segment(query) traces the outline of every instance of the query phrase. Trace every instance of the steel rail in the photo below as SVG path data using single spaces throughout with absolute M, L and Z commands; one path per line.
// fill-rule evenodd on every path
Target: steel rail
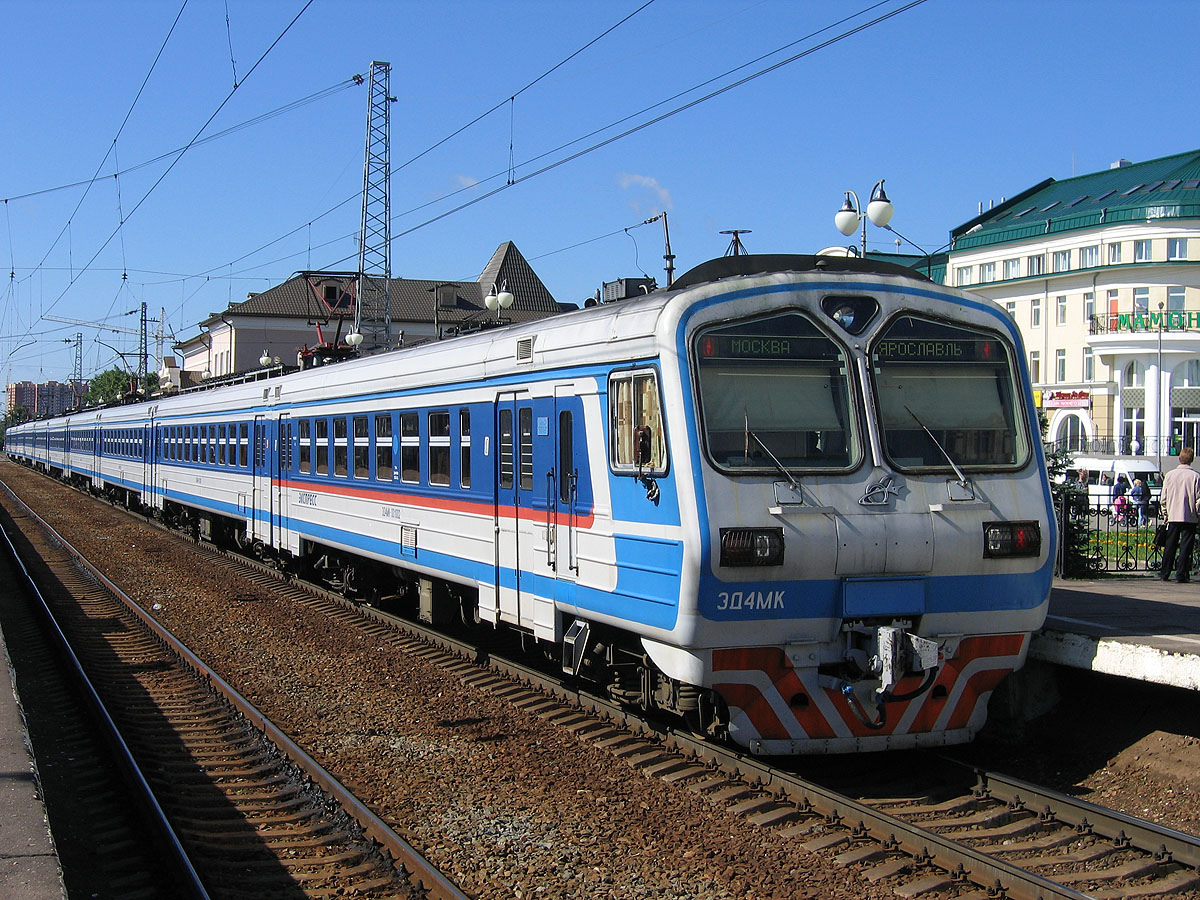
M 404 866 L 409 875 L 432 897 L 442 900 L 470 900 L 469 897 L 367 807 L 334 776 L 310 756 L 245 698 L 115 584 L 6 486 L 6 490 L 49 535 L 105 588 L 121 601 L 138 619 L 191 668 L 211 683 L 215 689 L 297 765 L 338 802 L 347 813 L 397 862 Z
M 671 748 L 713 763 L 725 771 L 753 781 L 833 823 L 841 824 L 940 868 L 958 880 L 970 881 L 986 889 L 999 888 L 1011 900 L 1090 900 L 1088 895 L 953 840 L 782 771 L 745 753 L 713 744 L 661 723 L 656 723 L 603 697 L 564 685 L 562 681 L 537 669 L 424 626 L 369 607 L 363 607 L 311 584 L 300 582 L 307 591 L 379 622 L 389 624 L 503 675 L 507 675 L 589 711 L 599 713 L 639 733 L 659 739 Z M 268 573 L 274 572 L 267 566 L 232 553 L 232 558 Z
M 713 744 L 664 723 L 652 721 L 607 699 L 566 685 L 561 680 L 542 671 L 424 625 L 362 605 L 309 582 L 287 579 L 291 584 L 320 599 L 329 600 L 364 617 L 394 627 L 453 654 L 544 691 L 553 696 L 613 720 L 635 732 L 658 739 L 668 747 L 718 766 L 721 770 L 750 781 L 810 812 L 913 856 L 917 861 L 938 867 L 957 880 L 969 881 L 1011 900 L 1088 900 L 1089 895 L 953 840 L 774 767 L 744 752 Z M 1176 862 L 1194 866 L 1200 844 L 1187 835 L 1003 776 L 976 769 L 976 777 L 992 786 L 991 793 L 997 800 L 1020 799 L 1020 790 L 1060 809 L 1059 822 L 1085 828 L 1100 823 L 1118 823 L 1117 835 L 1101 835 L 1119 840 L 1121 832 L 1149 838 Z M 194 540 L 194 546 L 282 580 L 287 578 L 276 567 Z M 1134 843 L 1141 851 L 1154 851 Z
M 210 896 L 194 867 L 188 854 L 155 795 L 116 723 L 84 669 L 57 620 L 52 609 L 21 557 L 8 531 L 1 529 L 6 550 L 21 573 L 25 586 L 36 602 L 36 607 L 49 629 L 52 642 L 63 656 L 72 676 L 83 693 L 85 704 L 89 707 L 114 755 L 118 766 L 151 824 L 157 840 L 166 854 L 179 881 L 178 887 L 194 900 L 210 900 Z M 5 491 L 38 522 L 42 521 L 5 484 Z
M 1160 855 L 1168 855 L 1172 861 L 1200 870 L 1200 837 L 1185 833 L 1034 785 L 1012 777 L 985 771 L 943 756 L 947 762 L 973 769 L 976 775 L 978 788 L 993 798 L 1014 806 L 1020 805 L 1035 812 L 1034 806 L 1040 807 L 1061 823 L 1080 829 L 1095 831 L 1112 840 L 1129 840 L 1133 846 L 1149 851 L 1158 843 Z

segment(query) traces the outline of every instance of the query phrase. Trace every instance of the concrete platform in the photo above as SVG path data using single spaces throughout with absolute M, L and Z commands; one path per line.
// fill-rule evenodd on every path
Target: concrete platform
M 1179 584 L 1161 581 L 1152 575 L 1091 581 L 1056 580 L 1052 589 L 1047 620 L 1043 630 L 1034 636 L 1029 653 L 1030 659 L 1188 689 L 1200 691 L 1200 583 Z
M 4 671 L 0 674 L 0 896 L 7 900 L 62 900 L 65 896 L 58 859 L 50 834 L 25 727 L 12 677 L 12 669 L 5 644 L 0 640 L 0 663 Z

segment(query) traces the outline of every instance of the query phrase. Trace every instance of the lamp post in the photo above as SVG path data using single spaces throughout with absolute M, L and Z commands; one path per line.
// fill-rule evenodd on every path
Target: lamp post
M 1158 436 L 1157 445 L 1157 456 L 1156 471 L 1162 473 L 1162 459 L 1161 447 L 1163 439 L 1162 431 L 1163 427 L 1162 378 L 1162 324 L 1164 303 L 1160 301 L 1158 305 L 1159 311 L 1157 334 L 1157 368 L 1156 377 L 1158 381 L 1157 388 L 1157 407 L 1156 411 Z M 1169 424 L 1166 432 L 1170 433 Z M 1168 382 L 1168 396 L 1170 387 Z
M 498 292 L 495 283 L 491 284 L 491 289 L 484 299 L 485 307 L 496 314 L 498 324 L 502 321 L 500 311 L 510 307 L 515 299 L 513 293 L 507 290 L 507 281 L 504 279 Z
M 845 191 L 845 199 L 842 207 L 835 216 L 835 225 L 842 234 L 849 236 L 861 225 L 861 249 L 860 256 L 865 258 L 867 249 L 866 220 L 868 219 L 878 227 L 886 227 L 894 212 L 894 208 L 883 189 L 884 179 L 880 179 L 874 186 L 866 210 L 862 212 L 860 202 L 856 193 L 851 190 Z

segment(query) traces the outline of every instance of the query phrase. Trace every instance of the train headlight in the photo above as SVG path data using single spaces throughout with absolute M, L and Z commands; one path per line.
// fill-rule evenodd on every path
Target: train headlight
M 984 543 L 983 554 L 984 558 L 1029 557 L 1040 555 L 1042 543 L 1040 525 L 1037 521 L 1012 521 L 1010 522 L 994 522 L 984 523 Z
M 721 566 L 734 567 L 759 566 L 778 566 L 783 564 L 784 550 L 784 541 L 782 528 L 722 528 L 720 532 L 721 555 L 720 560 Z

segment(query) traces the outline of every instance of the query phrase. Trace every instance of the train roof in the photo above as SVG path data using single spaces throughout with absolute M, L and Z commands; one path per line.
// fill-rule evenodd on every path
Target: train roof
M 788 254 L 739 254 L 712 259 L 693 268 L 672 283 L 671 290 L 680 290 L 700 284 L 736 276 L 744 276 L 774 272 L 816 272 L 900 275 L 925 281 L 929 280 L 925 275 L 909 267 L 876 259 L 844 256 Z

